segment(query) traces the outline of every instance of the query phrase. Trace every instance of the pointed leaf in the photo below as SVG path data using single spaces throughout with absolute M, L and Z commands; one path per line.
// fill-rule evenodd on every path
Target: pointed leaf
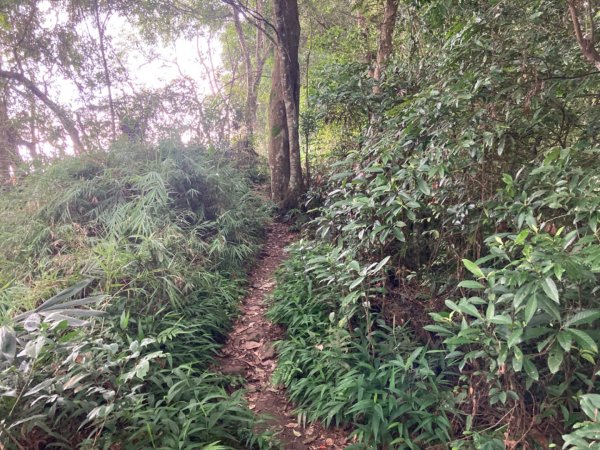
M 556 303 L 559 303 L 559 295 L 557 287 L 552 278 L 548 277 L 543 280 L 542 279 L 541 285 L 546 295 Z
M 523 361 L 523 367 L 525 371 L 526 374 L 532 379 L 536 381 L 540 380 L 539 379 L 539 373 L 535 365 L 530 359 L 526 358 Z
M 572 316 L 565 324 L 565 327 L 568 328 L 576 326 L 583 324 L 588 324 L 600 318 L 600 310 L 596 309 L 592 309 L 594 310 L 589 310 L 581 311 Z
M 423 194 L 427 196 L 431 195 L 431 190 L 427 182 L 421 178 L 417 178 L 417 182 L 418 188 Z
M 477 281 L 473 280 L 462 280 L 458 285 L 458 287 L 461 287 L 469 289 L 485 289 L 485 286 Z
M 531 320 L 535 314 L 538 308 L 538 304 L 536 295 L 533 295 L 528 301 L 525 307 L 524 314 L 524 318 L 525 324 L 528 324 Z
M 463 263 L 467 269 L 477 277 L 480 278 L 485 278 L 485 276 L 480 268 L 473 262 L 467 259 L 462 259 Z
M 572 338 L 572 334 L 571 336 L 568 331 L 562 331 L 557 334 L 557 340 L 562 348 L 566 351 L 564 352 L 569 352 L 571 347 Z
M 570 333 L 577 342 L 580 348 L 584 350 L 590 351 L 594 353 L 598 353 L 598 347 L 596 343 L 589 334 L 581 330 L 577 329 L 567 329 L 568 333 Z
M 563 361 L 564 357 L 564 353 L 561 347 L 556 344 L 552 348 L 549 353 L 548 360 L 548 367 L 551 373 L 554 374 L 558 372 Z

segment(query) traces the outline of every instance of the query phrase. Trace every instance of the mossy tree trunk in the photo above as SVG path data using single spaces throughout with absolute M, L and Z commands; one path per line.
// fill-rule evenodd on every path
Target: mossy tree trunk
M 285 167 L 281 166 L 275 168 L 273 188 L 273 199 L 285 210 L 297 207 L 305 188 L 301 164 L 301 153 L 299 135 L 299 112 L 300 72 L 298 54 L 300 35 L 300 27 L 297 0 L 274 0 L 275 27 L 277 32 L 276 61 L 272 86 L 281 92 L 271 94 L 271 98 L 281 98 L 285 109 L 285 128 L 287 132 L 287 155 L 271 154 L 271 151 L 286 153 L 284 146 L 271 145 L 277 143 L 280 128 L 283 123 L 281 118 L 274 117 L 275 108 L 270 108 L 270 161 L 274 164 L 289 162 L 289 180 L 283 191 L 274 189 L 281 189 L 283 179 L 277 175 L 279 171 L 284 172 Z
M 289 143 L 286 112 L 285 104 L 282 97 L 283 92 L 282 88 L 281 65 L 280 60 L 276 59 L 274 64 L 272 76 L 268 118 L 269 126 L 268 152 L 271 175 L 271 196 L 273 201 L 282 207 L 287 196 L 290 177 L 290 162 Z

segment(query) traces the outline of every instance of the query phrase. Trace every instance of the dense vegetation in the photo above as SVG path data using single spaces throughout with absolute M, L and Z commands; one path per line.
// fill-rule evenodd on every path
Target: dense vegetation
M 0 261 L 0 441 L 9 448 L 42 448 L 50 442 L 72 448 L 249 448 L 257 441 L 252 432 L 254 420 L 240 393 L 229 390 L 229 380 L 210 371 L 211 364 L 235 314 L 246 271 L 260 243 L 267 215 L 262 200 L 250 190 L 248 182 L 221 157 L 203 149 L 165 143 L 155 148 L 128 143 L 114 147 L 111 151 L 60 160 L 33 175 L 17 187 L 4 189 L 0 198 L 0 250 L 5 257 Z
M 50 443 L 68 448 L 250 448 L 270 445 L 231 379 L 212 372 L 213 357 L 226 337 L 267 220 L 267 208 L 251 185 L 267 159 L 271 170 L 271 197 L 279 213 L 303 231 L 279 273 L 269 317 L 285 328 L 274 383 L 284 385 L 301 419 L 346 427 L 354 449 L 467 449 L 600 448 L 600 329 L 600 12 L 597 2 L 580 0 L 356 0 L 346 4 L 333 0 L 185 0 L 152 2 L 100 0 L 6 1 L 0 7 L 0 442 L 0 448 L 40 448 Z M 151 62 L 178 43 L 193 44 L 203 80 L 187 73 L 184 61 L 174 61 L 178 73 L 163 88 L 140 85 L 134 67 Z
M 423 5 L 400 4 L 395 51 L 377 88 L 366 67 L 356 63 L 356 48 L 330 46 L 354 32 L 338 30 L 320 39 L 329 50 L 319 69 L 318 87 L 311 91 L 317 138 L 333 146 L 325 181 L 309 193 L 308 206 L 313 209 L 308 237 L 293 247 L 291 259 L 281 272 L 272 317 L 288 328 L 288 339 L 280 343 L 279 381 L 285 383 L 301 411 L 312 419 L 351 426 L 359 448 L 424 448 L 451 443 L 454 448 L 547 448 L 552 444 L 569 448 L 598 448 L 600 393 L 598 379 L 600 241 L 598 233 L 600 194 L 598 75 L 583 59 L 565 16 L 565 5 L 559 1 L 517 2 L 427 2 Z

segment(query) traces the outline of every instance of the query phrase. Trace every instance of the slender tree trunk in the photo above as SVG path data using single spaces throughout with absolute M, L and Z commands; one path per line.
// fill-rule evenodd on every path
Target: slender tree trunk
M 599 70 L 600 70 L 600 53 L 596 47 L 596 33 L 594 20 L 595 16 L 592 0 L 582 3 L 584 4 L 583 8 L 587 17 L 588 29 L 588 33 L 584 35 L 581 23 L 579 19 L 579 13 L 576 1 L 574 0 L 568 0 L 568 7 L 576 39 L 580 47 L 582 53 L 585 58 Z
M 16 81 L 27 89 L 41 101 L 54 113 L 61 123 L 71 140 L 76 154 L 81 154 L 84 148 L 80 138 L 79 132 L 73 120 L 63 108 L 52 100 L 30 80 L 22 74 L 15 72 L 0 70 L 0 78 Z
M 94 10 L 96 25 L 98 31 L 100 52 L 104 71 L 105 81 L 107 88 L 109 105 L 111 120 L 111 131 L 112 141 L 116 140 L 116 117 L 114 103 L 112 93 L 112 87 L 110 73 L 105 52 L 105 32 L 104 27 L 100 20 L 100 15 L 99 11 L 98 0 L 94 0 Z
M 289 188 L 287 193 L 287 197 L 283 206 L 287 209 L 297 207 L 301 196 L 305 189 L 301 164 L 301 152 L 299 138 L 299 108 L 300 74 L 298 54 L 300 35 L 300 27 L 297 0 L 274 0 L 275 26 L 277 30 L 277 58 L 280 62 L 281 66 L 283 97 L 286 113 L 286 118 L 289 142 L 290 174 Z
M 271 196 L 273 201 L 282 207 L 288 195 L 288 188 L 290 177 L 290 161 L 288 133 L 285 104 L 282 97 L 283 90 L 282 86 L 281 61 L 276 57 L 274 64 L 272 76 L 268 116 L 269 123 L 268 152 L 271 175 Z
M 11 176 L 11 168 L 15 169 L 15 164 L 19 158 L 16 140 L 16 134 L 11 123 L 8 112 L 8 107 L 5 94 L 0 97 L 0 184 L 4 183 L 9 181 Z
M 383 20 L 380 26 L 379 39 L 375 67 L 373 73 L 373 77 L 376 82 L 373 90 L 376 94 L 380 92 L 380 88 L 377 82 L 381 80 L 382 73 L 393 50 L 393 36 L 398 8 L 399 0 L 385 0 L 385 5 L 384 9 Z
M 312 36 L 312 25 L 311 23 L 308 41 L 308 48 L 306 53 L 305 74 L 306 107 L 306 111 L 310 112 L 310 94 L 309 90 L 310 84 L 310 64 Z M 305 157 L 306 179 L 306 189 L 310 189 L 311 185 L 311 166 L 309 158 L 310 144 L 310 138 L 312 123 L 305 124 Z
M 239 17 L 239 11 L 237 5 L 232 5 L 235 28 L 242 53 L 246 75 L 246 95 L 244 116 L 245 128 L 241 144 L 241 149 L 254 158 L 257 154 L 254 148 L 254 136 L 256 129 L 258 101 L 257 98 L 265 62 L 267 57 L 271 49 L 265 47 L 264 31 L 260 27 L 255 27 L 256 33 L 254 55 L 254 63 L 253 65 L 251 52 L 246 40 L 242 26 Z M 256 12 L 262 15 L 263 7 L 262 0 L 256 0 Z

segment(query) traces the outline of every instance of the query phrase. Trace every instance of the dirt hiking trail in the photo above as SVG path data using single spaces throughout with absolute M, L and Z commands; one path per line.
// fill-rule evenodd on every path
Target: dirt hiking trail
M 277 357 L 273 342 L 282 338 L 284 330 L 270 322 L 265 315 L 268 309 L 266 299 L 272 292 L 275 286 L 274 276 L 277 269 L 286 258 L 285 247 L 295 240 L 297 235 L 290 232 L 285 224 L 275 223 L 270 227 L 260 256 L 250 276 L 248 291 L 241 305 L 241 314 L 237 320 L 226 344 L 221 351 L 218 364 L 221 372 L 230 375 L 239 375 L 245 379 L 246 397 L 250 408 L 258 415 L 266 415 L 268 418 L 263 428 L 275 434 L 275 439 L 284 450 L 334 450 L 346 448 L 346 433 L 339 430 L 324 428 L 320 423 L 307 425 L 305 429 L 298 423 L 293 406 L 288 402 L 284 387 L 271 385 L 271 378 L 277 364 Z

